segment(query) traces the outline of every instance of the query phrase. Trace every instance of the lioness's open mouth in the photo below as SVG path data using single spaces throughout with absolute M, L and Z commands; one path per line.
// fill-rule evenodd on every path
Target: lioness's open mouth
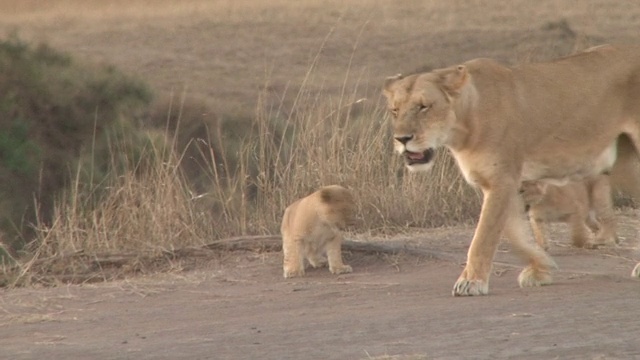
M 420 153 L 405 151 L 403 154 L 405 158 L 405 162 L 409 165 L 425 164 L 430 162 L 433 158 L 435 154 L 434 148 L 430 148 Z

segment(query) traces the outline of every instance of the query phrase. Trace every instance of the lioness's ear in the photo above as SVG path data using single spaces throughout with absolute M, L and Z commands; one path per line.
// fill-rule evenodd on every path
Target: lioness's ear
M 399 80 L 403 78 L 402 74 L 399 74 L 389 77 L 386 78 L 384 84 L 383 88 L 383 92 L 386 94 L 391 92 L 391 88 L 394 83 Z
M 461 88 L 465 85 L 467 81 L 469 76 L 468 71 L 465 65 L 459 65 L 454 68 L 443 70 L 440 74 L 440 79 L 441 85 L 445 91 L 449 94 L 453 96 L 457 96 Z

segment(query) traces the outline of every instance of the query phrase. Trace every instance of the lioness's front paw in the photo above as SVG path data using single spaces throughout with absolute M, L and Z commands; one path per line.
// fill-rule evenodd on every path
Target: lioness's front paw
M 545 269 L 535 268 L 531 266 L 527 266 L 519 275 L 518 278 L 518 282 L 520 287 L 531 287 L 538 286 L 547 285 L 552 283 L 552 279 L 551 275 L 549 271 Z
M 342 265 L 344 266 L 334 267 L 330 267 L 330 272 L 334 274 L 352 273 L 352 267 L 348 265 Z
M 484 295 L 488 294 L 489 287 L 488 286 L 488 282 L 481 280 L 468 280 L 460 277 L 454 285 L 452 292 L 452 296 L 473 296 Z
M 635 278 L 640 278 L 640 263 L 638 263 L 634 268 L 632 271 L 631 276 Z
M 283 274 L 284 278 L 289 278 L 303 276 L 305 275 L 305 273 L 304 269 L 299 269 L 295 268 L 291 269 L 287 268 L 284 268 Z

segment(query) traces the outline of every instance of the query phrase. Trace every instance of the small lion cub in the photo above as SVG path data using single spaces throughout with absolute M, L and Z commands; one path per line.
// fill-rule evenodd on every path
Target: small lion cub
M 594 248 L 603 245 L 617 243 L 616 227 L 608 175 L 601 175 L 590 180 L 569 183 L 563 186 L 558 186 L 536 181 L 523 181 L 520 190 L 525 206 L 528 210 L 529 218 L 534 236 L 538 245 L 546 250 L 548 246 L 544 235 L 543 222 L 565 222 L 571 226 L 573 246 L 578 247 Z M 595 242 L 589 242 L 590 232 L 595 233 Z
M 327 261 L 323 255 L 326 253 L 330 272 L 334 274 L 348 273 L 352 272 L 352 267 L 342 262 L 341 246 L 343 239 L 340 230 L 353 223 L 355 211 L 355 201 L 350 191 L 343 187 L 336 185 L 332 185 L 321 188 L 317 191 L 295 202 L 286 208 L 281 225 L 284 259 L 283 263 L 284 277 L 287 278 L 305 275 L 305 257 L 314 268 L 324 266 Z

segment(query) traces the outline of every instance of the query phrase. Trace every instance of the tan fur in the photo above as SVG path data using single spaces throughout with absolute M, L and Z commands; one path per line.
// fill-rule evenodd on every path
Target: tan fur
M 535 239 L 537 244 L 546 250 L 547 242 L 544 233 L 544 223 L 555 222 L 564 222 L 570 224 L 572 231 L 572 244 L 577 247 L 594 248 L 604 245 L 611 245 L 617 243 L 614 214 L 608 175 L 602 175 L 586 181 L 571 182 L 563 186 L 557 186 L 538 181 L 526 181 L 522 183 L 520 192 L 528 212 L 529 218 Z M 590 241 L 590 232 L 596 233 L 594 241 Z
M 482 190 L 484 197 L 479 221 L 468 252 L 466 265 L 453 288 L 453 296 L 487 294 L 493 258 L 502 234 L 530 264 L 518 276 L 520 286 L 536 286 L 551 283 L 550 270 L 554 263 L 543 250 L 527 241 L 527 235 L 518 188 L 522 181 L 535 180 L 558 184 L 591 178 L 610 170 L 632 180 L 632 197 L 640 199 L 640 172 L 636 166 L 640 142 L 640 48 L 601 46 L 550 62 L 507 67 L 488 59 L 475 59 L 458 66 L 407 76 L 394 76 L 385 82 L 384 91 L 391 112 L 396 151 L 404 155 L 410 170 L 428 170 L 431 165 L 433 149 L 446 146 L 453 155 L 466 180 Z
M 324 187 L 313 193 L 291 204 L 285 211 L 281 227 L 284 259 L 283 264 L 284 278 L 305 275 L 305 259 L 314 267 L 319 267 L 325 265 L 327 261 L 323 256 L 326 252 L 330 272 L 336 274 L 353 272 L 351 266 L 344 264 L 342 260 L 341 249 L 342 239 L 341 230 L 353 222 L 355 210 L 355 201 L 350 191 L 343 187 L 336 185 Z

